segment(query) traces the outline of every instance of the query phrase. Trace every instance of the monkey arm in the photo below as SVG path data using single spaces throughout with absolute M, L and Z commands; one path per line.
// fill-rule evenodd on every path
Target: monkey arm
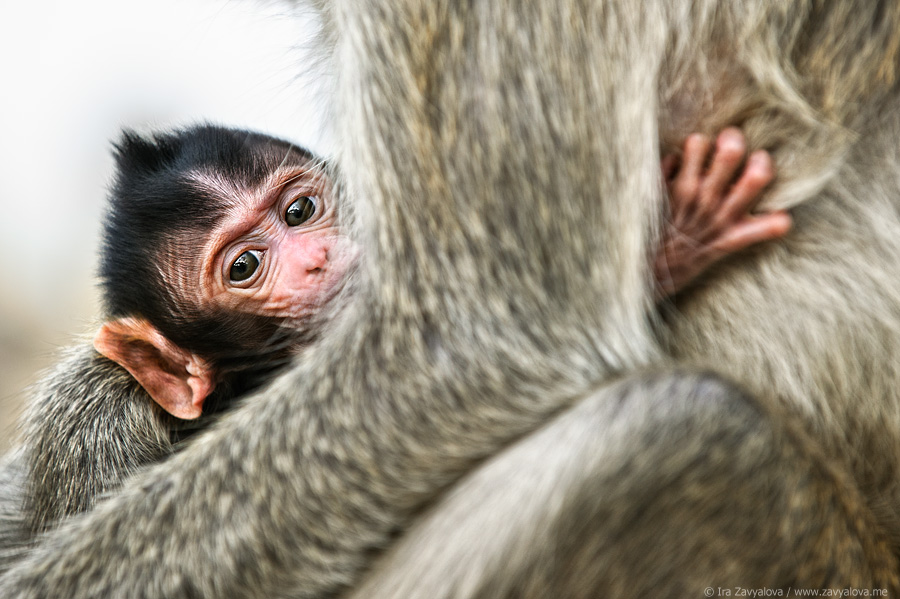
M 26 415 L 25 446 L 28 498 L 25 508 L 31 531 L 39 532 L 51 528 L 58 520 L 89 509 L 100 495 L 117 487 L 140 466 L 161 460 L 172 452 L 171 432 L 173 420 L 155 408 L 149 396 L 125 370 L 97 353 L 90 343 L 71 347 L 38 389 Z
M 823 585 L 819 570 L 795 570 L 796 563 L 828 563 L 828 584 L 846 588 L 891 588 L 890 561 L 851 478 L 825 459 L 806 436 L 782 424 L 760 404 L 730 384 L 710 375 L 673 372 L 631 377 L 602 388 L 485 463 L 458 484 L 414 526 L 349 596 L 354 599 L 582 596 L 595 596 L 616 588 L 619 597 L 652 596 L 661 582 L 678 597 L 700 593 L 713 582 L 730 587 L 789 579 L 801 589 Z M 353 521 L 378 529 L 365 515 L 328 509 L 338 501 L 344 510 L 368 509 L 379 478 L 341 478 L 307 496 L 309 502 L 291 507 L 306 513 L 302 530 L 275 530 L 243 508 L 258 500 L 261 515 L 288 509 L 283 491 L 295 485 L 269 486 L 263 495 L 248 487 L 246 499 L 220 487 L 211 495 L 205 481 L 225 474 L 260 483 L 251 473 L 258 468 L 241 437 L 232 450 L 211 435 L 197 441 L 216 458 L 198 464 L 186 453 L 170 462 L 175 471 L 158 468 L 121 496 L 100 504 L 88 518 L 71 520 L 31 558 L 43 560 L 65 546 L 61 561 L 17 580 L 35 592 L 11 597 L 177 597 L 197 595 L 223 573 L 194 571 L 188 580 L 176 559 L 147 550 L 162 539 L 152 532 L 171 518 L 193 513 L 192 524 L 166 530 L 165 544 L 173 554 L 183 547 L 197 560 L 228 567 L 230 597 L 278 596 L 270 581 L 253 575 L 260 560 L 287 560 L 317 574 L 297 579 L 304 588 L 317 589 L 330 577 L 342 574 L 320 543 L 336 538 L 348 556 L 365 543 Z M 319 479 L 335 467 L 326 444 L 337 440 L 332 429 L 302 445 L 308 472 L 293 484 Z M 302 555 L 281 553 L 289 548 L 268 544 L 273 535 L 284 534 L 305 544 Z M 230 553 L 231 531 L 237 530 L 259 550 Z M 174 484 L 191 479 L 193 496 L 176 499 Z M 797 510 L 820 515 L 810 527 L 794 519 Z M 120 568 L 94 561 L 97 554 L 126 561 Z M 115 531 L 138 517 L 143 525 L 117 535 Z M 822 543 L 822 530 L 841 539 L 841 544 Z M 237 418 L 245 420 L 255 410 L 272 408 L 258 404 Z M 746 526 L 735 526 L 734 511 L 739 510 Z M 75 587 L 60 584 L 70 575 L 79 581 Z M 397 460 L 396 446 L 381 460 Z M 285 456 L 271 456 L 275 467 Z
M 805 434 L 786 425 L 743 391 L 713 375 L 676 371 L 629 377 L 596 391 L 535 432 L 496 455 L 461 481 L 402 538 L 345 599 L 580 597 L 702 597 L 706 588 L 748 586 L 753 581 L 792 581 L 794 588 L 817 588 L 824 583 L 820 572 L 795 568 L 797 563 L 833 563 L 828 585 L 843 588 L 891 588 L 890 556 L 873 541 L 878 529 L 864 509 L 864 500 L 846 472 L 833 467 Z M 795 511 L 821 515 L 813 522 L 797 522 L 791 514 Z M 823 529 L 843 539 L 841 546 L 821 541 Z M 746 519 L 741 526 L 731 517 L 737 507 Z
M 141 465 L 161 459 L 171 453 L 168 422 L 152 408 L 149 398 L 126 372 L 95 352 L 88 343 L 68 350 L 53 370 L 45 375 L 43 384 L 36 389 L 25 416 L 25 431 L 23 443 L 7 456 L 0 472 L 0 570 L 5 570 L 24 553 L 39 533 L 55 526 L 59 520 L 90 508 L 101 494 L 115 488 Z

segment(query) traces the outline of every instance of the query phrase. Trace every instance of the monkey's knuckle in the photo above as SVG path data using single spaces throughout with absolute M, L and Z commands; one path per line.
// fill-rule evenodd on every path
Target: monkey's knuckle
M 700 194 L 701 186 L 699 179 L 692 177 L 685 177 L 676 181 L 674 191 L 684 204 L 683 211 L 690 207 L 695 207 Z

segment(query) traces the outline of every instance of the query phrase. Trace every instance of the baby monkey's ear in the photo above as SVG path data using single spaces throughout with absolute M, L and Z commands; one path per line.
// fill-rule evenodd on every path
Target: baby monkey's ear
M 178 418 L 185 419 L 195 419 L 201 415 L 203 402 L 215 387 L 215 374 L 213 369 L 205 360 L 171 342 L 149 322 L 141 318 L 125 317 L 106 322 L 95 336 L 94 347 L 101 354 L 126 369 L 164 410 Z

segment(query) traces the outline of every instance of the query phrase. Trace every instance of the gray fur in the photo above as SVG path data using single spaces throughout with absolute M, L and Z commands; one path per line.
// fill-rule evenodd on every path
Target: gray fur
M 0 462 L 0 572 L 4 571 L 22 556 L 41 532 L 52 528 L 65 518 L 90 509 L 100 496 L 118 487 L 141 466 L 161 461 L 174 451 L 173 432 L 180 427 L 175 420 L 157 408 L 148 395 L 126 371 L 99 355 L 89 343 L 67 349 L 55 367 L 44 375 L 42 384 L 35 388 L 25 418 L 25 431 L 23 443 Z
M 171 437 L 172 419 L 156 407 L 147 394 L 125 370 L 100 355 L 89 344 L 71 349 L 44 381 L 30 404 L 25 439 L 29 476 L 26 498 L 26 511 L 33 531 L 40 532 L 49 527 L 57 520 L 89 509 L 99 495 L 120 485 L 125 478 L 143 465 L 160 461 L 173 451 Z
M 498 454 L 460 483 L 411 530 L 351 595 L 352 599 L 450 598 L 701 597 L 707 587 L 800 588 L 873 588 L 873 581 L 881 581 L 890 563 L 885 551 L 871 543 L 874 525 L 859 508 L 862 500 L 850 479 L 830 470 L 806 435 L 769 418 L 762 406 L 740 390 L 707 373 L 670 372 L 632 376 L 601 389 L 538 431 Z
M 900 591 L 897 575 L 898 502 L 900 302 L 900 186 L 898 65 L 900 61 L 900 5 L 892 2 L 775 2 L 759 0 L 646 2 L 436 2 L 429 0 L 339 1 L 328 7 L 326 33 L 334 39 L 343 188 L 354 206 L 366 259 L 341 322 L 287 373 L 177 455 L 127 484 L 121 493 L 56 531 L 0 582 L 9 597 L 324 597 L 354 586 L 376 553 L 466 473 L 476 470 L 371 573 L 370 587 L 391 596 L 378 579 L 436 568 L 419 596 L 691 596 L 721 580 L 750 586 L 831 585 Z M 647 258 L 662 212 L 656 139 L 675 142 L 694 129 L 713 133 L 726 124 L 741 124 L 752 148 L 765 147 L 777 161 L 780 182 L 766 203 L 795 206 L 796 233 L 725 265 L 673 307 L 662 342 L 657 338 Z M 429 532 L 456 524 L 497 541 L 462 572 L 420 558 L 446 538 Z M 749 395 L 715 379 L 680 372 L 613 381 L 623 374 L 660 369 L 669 353 L 679 361 L 709 367 L 738 381 Z M 554 447 L 574 457 L 548 461 L 546 470 L 506 491 L 492 473 L 517 471 Z M 530 556 L 503 544 L 518 535 L 536 547 Z M 481 540 L 468 535 L 447 549 L 454 556 Z M 558 532 L 545 547 L 536 538 L 551 522 Z M 627 518 L 628 527 L 611 531 L 610 514 Z M 597 440 L 576 426 L 593 422 Z M 569 572 L 591 574 L 573 585 Z M 702 558 L 685 564 L 694 548 Z
M 25 455 L 20 448 L 7 454 L 0 462 L 0 575 L 23 556 L 31 546 L 32 535 L 25 513 L 24 504 L 27 469 Z

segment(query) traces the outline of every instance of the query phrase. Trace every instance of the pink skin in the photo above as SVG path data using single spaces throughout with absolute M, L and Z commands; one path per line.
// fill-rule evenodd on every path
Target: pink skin
M 354 259 L 354 246 L 335 229 L 335 213 L 329 189 L 324 177 L 306 172 L 287 171 L 275 173 L 263 191 L 234 190 L 235 205 L 211 237 L 203 253 L 207 258 L 201 266 L 202 275 L 199 288 L 199 305 L 218 305 L 227 309 L 275 317 L 301 320 L 327 301 L 336 291 Z M 317 203 L 315 214 L 304 223 L 290 227 L 285 220 L 285 213 L 291 203 L 303 196 L 312 197 Z M 230 281 L 229 271 L 234 261 L 246 251 L 256 251 L 260 264 L 254 275 L 244 281 Z
M 774 177 L 772 160 L 766 151 L 755 151 L 746 158 L 746 140 L 737 128 L 728 128 L 721 132 L 716 140 L 713 156 L 709 158 L 712 142 L 706 135 L 694 134 L 687 138 L 681 160 L 672 155 L 666 156 L 661 163 L 669 194 L 670 220 L 666 224 L 662 244 L 654 262 L 654 271 L 662 297 L 674 295 L 696 279 L 718 260 L 758 243 L 782 237 L 791 229 L 791 216 L 785 211 L 751 214 L 765 188 Z

